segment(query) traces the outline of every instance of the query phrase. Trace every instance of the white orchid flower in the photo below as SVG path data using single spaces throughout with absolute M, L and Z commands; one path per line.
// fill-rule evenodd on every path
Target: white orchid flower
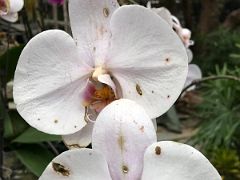
M 169 141 L 156 142 L 156 134 L 152 122 L 143 108 L 134 102 L 126 99 L 122 99 L 113 102 L 101 111 L 96 121 L 93 132 L 93 150 L 89 149 L 77 149 L 66 151 L 51 161 L 39 180 L 60 179 L 66 179 L 77 180 L 81 179 L 88 180 L 117 180 L 121 179 L 130 180 L 170 180 L 174 179 L 179 180 L 221 180 L 220 176 L 216 170 L 206 158 L 198 151 L 192 147 L 182 144 Z
M 186 79 L 188 62 L 184 46 L 170 26 L 162 19 L 150 10 L 141 6 L 133 5 L 119 7 L 116 0 L 69 0 L 69 7 L 70 19 L 73 37 L 60 30 L 48 30 L 37 35 L 28 43 L 22 52 L 15 73 L 13 92 L 18 112 L 30 125 L 46 133 L 68 135 L 64 137 L 66 145 L 85 146 L 91 140 L 92 121 L 105 106 L 114 100 L 121 98 L 132 99 L 144 107 L 151 118 L 158 117 L 169 109 L 178 97 Z M 79 142 L 84 140 L 84 145 Z
M 23 0 L 0 0 L 0 17 L 5 20 L 11 22 L 16 22 L 18 19 L 18 11 L 19 11 L 23 8 L 24 2 Z

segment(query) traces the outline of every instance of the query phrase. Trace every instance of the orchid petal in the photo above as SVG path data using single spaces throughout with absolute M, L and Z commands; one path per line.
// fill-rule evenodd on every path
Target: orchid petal
M 19 11 L 23 8 L 24 2 L 23 0 L 12 0 L 8 1 L 10 2 L 10 13 L 15 13 Z
M 190 64 L 189 66 L 187 78 L 184 87 L 185 85 L 185 87 L 189 85 L 195 80 L 201 79 L 202 78 L 202 74 L 201 70 L 198 66 L 194 64 Z M 192 87 L 187 90 L 191 90 L 195 89 L 195 86 L 192 86 Z
M 174 25 L 180 28 L 181 28 L 181 24 L 177 17 L 172 15 L 172 18 Z
M 155 131 L 157 131 L 157 119 L 156 118 L 152 119 L 152 120 L 154 127 Z
M 150 9 L 152 8 L 151 1 L 148 1 L 146 7 Z
M 41 33 L 34 37 L 26 46 L 22 52 L 16 69 L 13 89 L 14 99 L 19 113 L 30 125 L 41 131 L 52 134 L 58 134 L 62 135 L 75 133 L 87 124 L 84 120 L 84 109 L 81 103 L 80 93 L 87 82 L 88 74 L 90 73 L 91 69 L 83 63 L 86 57 L 78 51 L 74 41 L 71 36 L 64 32 L 59 30 L 50 30 Z
M 190 63 L 191 62 L 193 58 L 193 54 L 191 50 L 188 48 L 186 48 L 188 59 L 188 63 Z
M 182 89 L 186 79 L 188 60 L 185 48 L 177 35 L 164 20 L 149 9 L 135 5 L 130 6 L 125 6 L 121 7 L 113 14 L 111 22 L 112 40 L 109 61 L 105 62 L 109 70 L 119 83 L 121 86 L 123 98 L 132 99 L 145 108 L 150 118 L 156 118 L 168 110 L 177 99 Z
M 72 31 L 74 39 L 77 41 L 79 46 L 81 46 L 93 56 L 97 56 L 100 59 L 104 57 L 108 48 L 109 44 L 110 33 L 109 28 L 109 22 L 113 12 L 119 7 L 117 0 L 70 0 L 69 3 L 69 13 Z M 89 65 L 94 66 L 95 62 L 91 61 L 90 60 Z
M 188 145 L 169 141 L 158 142 L 153 144 L 149 147 L 147 149 L 144 156 L 144 167 L 142 176 L 142 180 L 176 180 L 174 179 L 181 180 L 221 180 L 221 178 L 217 171 L 203 154 L 202 155 L 199 151 Z
M 17 12 L 15 13 L 9 13 L 11 12 L 7 13 L 6 15 L 1 16 L 1 18 L 9 22 L 12 22 L 13 23 L 17 21 L 18 19 L 18 13 Z
M 94 123 L 89 122 L 88 124 L 79 131 L 73 134 L 69 135 L 62 136 L 64 142 L 66 146 L 70 149 L 77 148 L 81 148 L 86 147 L 91 143 L 92 139 L 92 132 L 94 125 Z
M 191 31 L 190 30 L 186 28 L 182 28 L 180 32 L 178 32 L 179 35 L 182 40 L 182 41 L 184 44 L 187 49 L 190 45 L 193 45 L 191 39 L 190 41 L 191 35 Z
M 146 113 L 143 108 L 134 102 L 126 99 L 121 99 L 113 102 L 109 105 L 105 107 L 99 115 L 97 119 L 93 130 L 92 141 L 92 145 L 94 150 L 98 150 L 104 155 L 107 160 L 109 167 L 110 172 L 112 179 L 128 179 L 130 180 L 135 179 L 139 179 L 141 175 L 143 162 L 143 155 L 147 146 L 148 146 L 154 142 L 156 142 L 156 134 L 151 120 Z
M 190 40 L 191 36 L 191 31 L 189 29 L 185 28 L 183 28 L 182 31 L 182 36 L 186 38 L 184 39 L 186 39 Z
M 164 8 L 166 7 L 162 7 L 160 8 L 152 8 L 152 12 L 153 11 L 156 13 L 170 25 L 170 27 L 174 27 L 173 26 L 172 16 L 168 9 Z
M 47 167 L 39 179 L 40 180 L 67 180 L 65 179 L 74 180 L 82 180 L 80 179 L 89 180 L 111 180 L 111 178 L 109 174 L 107 163 L 103 156 L 98 152 L 90 149 L 74 149 L 76 150 L 71 150 L 64 152 L 52 160 L 52 161 Z

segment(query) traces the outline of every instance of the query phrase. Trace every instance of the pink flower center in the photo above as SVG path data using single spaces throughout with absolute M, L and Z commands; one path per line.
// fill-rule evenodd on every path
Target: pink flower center
M 9 9 L 9 0 L 0 0 L 0 15 L 6 15 L 8 13 Z
M 107 85 L 100 82 L 94 81 L 96 80 L 90 79 L 88 83 L 82 94 L 82 103 L 85 108 L 87 117 L 89 112 L 93 112 L 93 114 L 98 114 L 102 109 L 113 101 L 117 99 L 112 88 Z

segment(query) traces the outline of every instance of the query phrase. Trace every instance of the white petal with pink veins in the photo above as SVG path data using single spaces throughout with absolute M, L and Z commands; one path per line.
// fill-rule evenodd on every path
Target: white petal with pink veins
M 129 100 L 124 99 L 120 99 L 113 102 L 109 105 L 105 107 L 99 115 L 96 121 L 93 131 L 92 139 L 92 143 L 93 149 L 99 151 L 104 155 L 107 160 L 110 172 L 112 179 L 123 179 L 128 180 L 139 179 L 141 176 L 143 166 L 143 155 L 147 146 L 148 146 L 154 142 L 156 142 L 156 135 L 155 130 L 153 124 L 151 120 L 148 116 L 143 108 L 134 102 Z
M 158 142 L 153 144 L 149 147 L 147 149 L 144 156 L 144 167 L 142 176 L 142 180 L 160 180 L 158 179 L 165 180 L 220 180 L 222 179 L 215 168 L 212 165 L 204 155 L 199 152 L 199 151 L 188 145 L 169 141 Z
M 39 179 L 40 180 L 67 180 L 65 179 L 72 180 L 111 180 L 111 178 L 109 174 L 107 163 L 103 156 L 99 153 L 90 149 L 74 149 L 76 150 L 71 150 L 64 152 L 52 160 L 52 161 L 47 167 Z
M 84 108 L 81 103 L 80 93 L 85 86 L 91 69 L 83 63 L 87 57 L 80 53 L 77 48 L 74 41 L 71 36 L 64 32 L 59 30 L 49 30 L 41 33 L 34 37 L 26 46 L 22 52 L 15 73 L 13 92 L 18 111 L 23 118 L 32 126 L 41 131 L 52 134 L 58 134 L 62 135 L 75 133 L 87 124 L 84 119 Z
M 109 58 L 110 60 L 106 62 L 106 66 L 119 83 L 121 86 L 123 98 L 132 99 L 145 108 L 150 118 L 156 118 L 168 110 L 177 99 L 183 87 L 187 73 L 188 59 L 185 48 L 179 38 L 169 25 L 155 13 L 148 9 L 137 5 L 133 5 L 131 6 L 125 6 L 121 7 L 114 12 L 110 23 L 112 35 L 111 42 L 111 46 Z

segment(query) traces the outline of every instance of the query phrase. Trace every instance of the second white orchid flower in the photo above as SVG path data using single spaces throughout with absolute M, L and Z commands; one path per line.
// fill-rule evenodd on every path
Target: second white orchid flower
M 216 170 L 206 158 L 197 150 L 187 145 L 169 141 L 156 142 L 156 134 L 152 122 L 142 107 L 130 100 L 122 99 L 114 102 L 107 106 L 99 115 L 96 121 L 93 133 L 93 143 L 92 141 L 93 150 L 87 149 L 76 149 L 65 152 L 54 159 L 48 166 L 40 178 L 40 180 L 59 179 L 80 180 L 78 179 L 91 180 L 118 180 L 122 179 L 127 180 L 178 180 L 221 180 L 220 176 Z

